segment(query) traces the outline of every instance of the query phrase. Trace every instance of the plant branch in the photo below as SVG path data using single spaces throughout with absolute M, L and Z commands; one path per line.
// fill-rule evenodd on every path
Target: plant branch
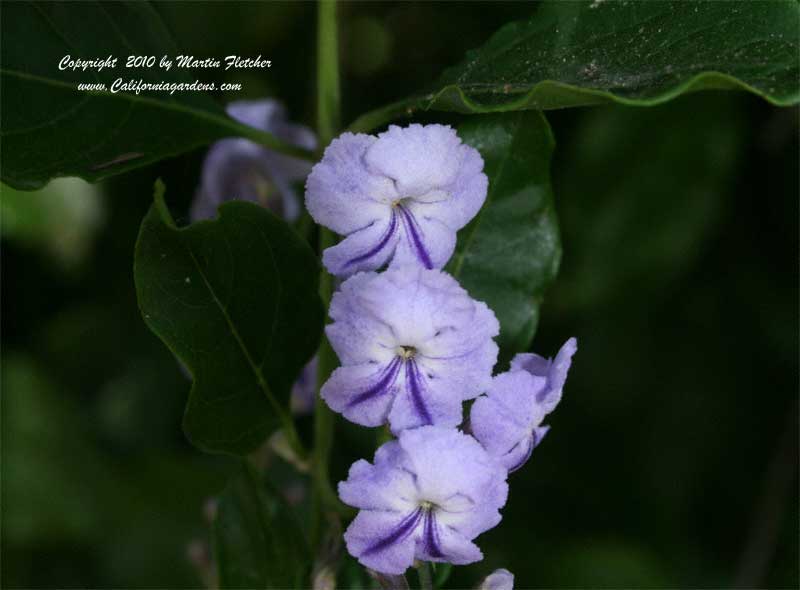
M 317 130 L 321 148 L 327 146 L 338 131 L 340 106 L 338 55 L 338 44 L 335 0 L 320 0 L 318 7 L 317 73 Z M 312 457 L 313 501 L 311 536 L 312 548 L 319 543 L 326 513 L 337 510 L 339 506 L 338 500 L 331 486 L 328 462 L 333 439 L 334 415 L 318 394 L 315 403 L 314 426 L 314 445 Z M 318 354 L 318 388 L 322 386 L 336 366 L 336 357 L 324 334 Z M 333 289 L 332 277 L 323 268 L 320 278 L 320 296 L 326 309 L 330 305 Z M 320 252 L 334 244 L 336 237 L 328 230 L 320 226 L 319 237 Z
M 317 129 L 321 148 L 327 146 L 339 130 L 340 120 L 340 100 L 338 54 L 338 42 L 335 0 L 320 0 L 318 7 L 317 70 Z

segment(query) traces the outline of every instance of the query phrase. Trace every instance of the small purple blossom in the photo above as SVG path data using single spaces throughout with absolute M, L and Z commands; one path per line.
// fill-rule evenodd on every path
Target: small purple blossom
M 192 221 L 213 218 L 216 214 L 218 206 L 225 201 L 236 199 L 254 202 L 268 208 L 276 214 L 290 221 L 296 220 L 301 210 L 298 196 L 291 183 L 305 180 L 311 169 L 311 163 L 280 154 L 244 138 L 229 138 L 214 143 L 209 150 L 203 164 L 201 181 L 189 214 Z M 311 150 L 316 148 L 316 136 L 307 127 L 289 122 L 284 107 L 274 99 L 253 101 L 239 101 L 230 103 L 226 110 L 231 117 L 244 124 L 268 132 L 293 145 Z
M 306 206 L 315 221 L 346 238 L 323 253 L 323 262 L 331 274 L 344 277 L 363 270 L 377 270 L 388 263 L 392 266 L 410 264 L 430 269 L 443 267 L 454 252 L 457 231 L 473 218 L 486 199 L 488 180 L 483 171 L 483 161 L 477 150 L 462 143 L 454 130 L 448 126 L 413 124 L 404 128 L 393 126 L 377 136 L 345 133 L 329 145 L 321 162 L 315 165 L 306 183 Z
M 540 425 L 546 416 L 552 411 L 560 401 L 572 357 L 577 350 L 577 340 L 571 337 L 561 348 L 554 359 L 547 359 L 532 353 L 517 354 L 512 361 L 510 370 L 494 377 L 486 395 L 477 399 L 471 408 L 470 423 L 472 432 L 491 455 L 498 457 L 499 461 L 511 472 L 522 466 L 549 430 L 549 426 Z
M 498 510 L 505 505 L 508 491 L 506 470 L 490 457 L 475 439 L 454 429 L 435 426 L 427 426 L 402 432 L 397 440 L 386 443 L 375 454 L 374 465 L 362 459 L 352 465 L 347 480 L 339 484 L 339 495 L 343 502 L 360 510 L 344 535 L 348 551 L 365 566 L 386 574 L 402 574 L 416 559 L 457 564 L 468 564 L 482 559 L 482 553 L 472 540 L 483 532 L 496 526 L 502 518 Z
M 510 571 L 501 568 L 494 571 L 481 582 L 477 590 L 513 590 L 514 576 Z
M 441 271 L 409 266 L 380 273 L 360 273 L 345 281 L 332 299 L 330 315 L 334 322 L 325 328 L 329 341 L 342 362 L 322 388 L 321 394 L 330 407 L 355 423 L 367 426 L 379 426 L 388 420 L 394 432 L 429 424 L 456 426 L 462 422 L 462 401 L 478 396 L 491 382 L 491 372 L 496 360 L 498 349 L 493 339 L 499 332 L 499 325 L 493 312 L 482 302 L 473 300 L 454 278 Z

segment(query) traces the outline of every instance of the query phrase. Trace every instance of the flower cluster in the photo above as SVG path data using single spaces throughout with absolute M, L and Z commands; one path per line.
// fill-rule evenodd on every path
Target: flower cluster
M 523 465 L 549 428 L 541 422 L 558 405 L 576 343 L 570 338 L 552 361 L 534 354 L 517 354 L 507 372 L 491 376 L 499 352 L 494 340 L 501 329 L 493 311 L 484 303 L 473 299 L 443 268 L 455 250 L 456 232 L 472 219 L 485 201 L 488 185 L 479 151 L 462 143 L 453 129 L 440 125 L 413 125 L 403 128 L 393 126 L 377 136 L 347 133 L 332 142 L 306 181 L 306 205 L 314 220 L 345 238 L 323 253 L 323 263 L 330 273 L 345 280 L 332 298 L 327 336 L 341 363 L 319 392 L 329 406 L 354 423 L 374 427 L 388 424 L 397 438 L 379 447 L 372 463 L 362 460 L 352 465 L 347 480 L 339 484 L 340 499 L 360 511 L 345 533 L 347 548 L 363 565 L 385 574 L 400 575 L 417 560 L 466 564 L 482 559 L 481 550 L 472 542 L 479 534 L 499 524 L 508 493 L 507 475 Z M 514 576 L 500 569 L 486 579 L 482 587 L 511 589 Z M 474 399 L 467 423 L 463 419 L 463 402 Z

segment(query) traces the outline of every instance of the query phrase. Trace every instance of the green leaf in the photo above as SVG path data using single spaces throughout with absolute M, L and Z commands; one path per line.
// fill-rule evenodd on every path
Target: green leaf
M 291 438 L 294 432 L 287 410 L 290 387 L 317 347 L 322 330 L 323 312 L 318 293 L 318 261 L 306 242 L 286 224 L 265 209 L 249 202 L 233 201 L 221 205 L 218 218 L 177 229 L 163 201 L 163 184 L 156 185 L 155 202 L 144 219 L 136 246 L 134 272 L 139 305 L 145 321 L 195 376 L 184 420 L 184 430 L 195 445 L 207 451 L 241 454 L 254 450 L 268 434 L 282 426 Z
M 499 342 L 502 359 L 527 348 L 535 332 L 544 291 L 557 273 L 561 251 L 558 227 L 550 183 L 550 163 L 554 142 L 547 122 L 542 113 L 532 111 L 471 118 L 459 127 L 459 134 L 463 141 L 479 150 L 485 162 L 484 170 L 490 179 L 486 202 L 476 217 L 459 233 L 455 254 L 446 268 L 474 298 L 485 301 L 497 316 L 501 327 Z
M 163 55 L 174 61 L 179 53 L 157 13 L 147 2 L 83 2 L 68 4 L 53 2 L 7 2 L 2 4 L 3 35 L 0 44 L 0 79 L 3 89 L 0 105 L 2 113 L 3 182 L 18 189 L 35 189 L 57 176 L 75 176 L 94 181 L 180 153 L 227 136 L 240 135 L 284 152 L 302 156 L 306 154 L 270 135 L 234 121 L 205 92 L 181 90 L 175 92 L 133 91 L 111 92 L 114 81 L 142 80 L 147 83 L 195 83 L 190 70 L 174 66 L 168 71 L 157 66 Z M 116 67 L 101 70 L 59 70 L 59 62 L 66 56 L 85 60 L 110 56 L 117 57 Z M 125 68 L 128 56 L 154 56 L 156 64 L 150 67 Z M 78 83 L 106 84 L 105 90 L 82 91 L 77 88 Z M 221 69 L 210 69 L 202 82 L 216 82 Z
M 657 1 L 651 2 L 597 0 L 580 2 L 549 1 L 542 4 L 530 20 L 510 23 L 496 32 L 483 47 L 469 52 L 461 63 L 445 71 L 428 92 L 391 104 L 360 117 L 350 128 L 356 131 L 371 130 L 394 118 L 420 110 L 440 110 L 467 113 L 482 113 L 526 109 L 550 109 L 613 102 L 644 107 L 661 103 L 687 92 L 708 89 L 745 89 L 777 105 L 792 105 L 800 101 L 800 74 L 798 70 L 800 7 L 795 0 L 760 2 Z
M 241 470 L 228 485 L 220 498 L 214 526 L 214 542 L 219 578 L 220 589 L 245 588 L 274 588 L 279 589 L 308 587 L 310 556 L 308 546 L 290 509 L 275 490 L 247 464 L 243 464 Z

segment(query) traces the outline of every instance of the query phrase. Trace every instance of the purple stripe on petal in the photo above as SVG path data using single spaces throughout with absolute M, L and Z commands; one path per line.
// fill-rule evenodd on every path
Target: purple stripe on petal
M 367 555 L 384 550 L 391 545 L 401 541 L 411 534 L 417 526 L 421 517 L 423 512 L 421 508 L 418 509 L 406 517 L 392 530 L 390 534 L 369 546 L 361 555 Z
M 425 548 L 425 552 L 432 557 L 439 558 L 443 558 L 444 556 L 440 547 L 437 525 L 434 517 L 432 511 L 426 511 L 424 527 L 423 540 Z
M 416 251 L 418 257 L 426 269 L 433 269 L 433 264 L 429 255 L 419 234 L 416 220 L 411 212 L 406 209 L 402 206 L 397 206 L 405 220 L 404 227 Z
M 355 257 L 349 260 L 345 263 L 344 268 L 348 267 L 368 259 L 378 254 L 387 244 L 395 232 L 397 225 L 397 215 L 392 211 L 390 223 L 377 245 L 365 253 Z
M 390 364 L 386 366 L 382 372 L 378 382 L 359 394 L 350 401 L 346 406 L 351 407 L 364 402 L 376 396 L 386 394 L 389 388 L 394 382 L 400 369 L 401 361 L 400 357 L 396 357 Z
M 422 395 L 423 386 L 421 377 L 415 361 L 407 361 L 406 372 L 406 379 L 407 385 L 415 411 L 424 420 L 423 425 L 432 424 L 433 422 Z

